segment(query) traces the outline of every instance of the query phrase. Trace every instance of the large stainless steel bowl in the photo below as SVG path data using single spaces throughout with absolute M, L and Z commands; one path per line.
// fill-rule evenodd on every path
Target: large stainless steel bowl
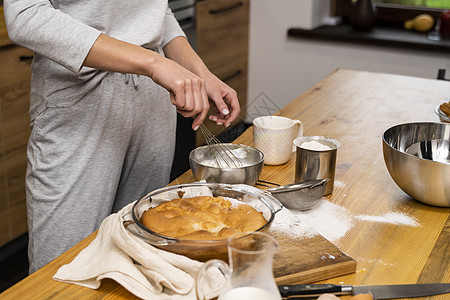
M 171 186 L 156 190 L 150 193 L 136 202 L 132 209 L 131 216 L 125 216 L 127 230 L 140 238 L 146 242 L 158 248 L 182 255 L 201 261 L 205 261 L 215 258 L 227 260 L 227 239 L 211 240 L 193 240 L 177 238 L 164 235 L 146 228 L 140 221 L 143 213 L 151 207 L 154 207 L 163 202 L 179 198 L 181 194 L 185 197 L 204 195 L 227 197 L 241 202 L 250 205 L 262 214 L 267 221 L 263 226 L 255 231 L 264 231 L 268 229 L 278 211 L 282 209 L 281 203 L 268 193 L 247 185 L 235 185 L 211 183 L 190 183 Z
M 406 193 L 413 198 L 427 204 L 444 207 L 450 207 L 450 124 L 440 123 L 419 122 L 396 125 L 386 130 L 383 135 L 383 151 L 385 163 L 391 176 L 398 186 Z
M 262 152 L 252 147 L 244 145 L 227 143 L 221 145 L 226 147 L 238 157 L 233 159 L 239 159 L 243 165 L 239 167 L 220 167 L 215 164 L 213 153 L 209 146 L 205 146 L 199 147 L 191 151 L 189 158 L 190 167 L 194 176 L 197 180 L 205 180 L 206 182 L 217 183 L 242 184 L 254 185 L 257 181 L 263 168 L 264 160 L 264 156 Z M 217 147 L 213 145 L 212 147 Z

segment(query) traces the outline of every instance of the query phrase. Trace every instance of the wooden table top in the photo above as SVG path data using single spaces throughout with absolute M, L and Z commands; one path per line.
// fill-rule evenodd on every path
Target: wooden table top
M 338 151 L 336 175 L 335 181 L 341 182 L 326 199 L 356 215 L 383 215 L 390 212 L 398 212 L 413 217 L 419 226 L 396 225 L 388 222 L 356 221 L 343 237 L 333 244 L 358 262 L 356 273 L 325 280 L 329 283 L 360 285 L 426 283 L 436 282 L 450 283 L 450 208 L 442 208 L 425 205 L 410 198 L 394 183 L 385 166 L 382 151 L 382 133 L 389 127 L 400 123 L 422 121 L 440 121 L 433 111 L 436 106 L 450 100 L 450 82 L 396 75 L 346 70 L 337 70 L 282 109 L 276 114 L 303 121 L 304 125 L 304 135 L 320 135 L 338 139 L 342 144 Z M 87 238 L 43 268 L 29 276 L 1 294 L 0 298 L 21 299 L 134 299 L 133 295 L 111 280 L 104 280 L 100 289 L 95 290 L 53 281 L 52 277 L 59 267 L 69 262 L 96 237 L 94 233 Z M 293 183 L 294 179 L 295 154 L 289 162 L 280 166 L 264 166 L 260 179 L 283 184 Z M 234 142 L 252 146 L 252 130 L 250 128 Z M 188 171 L 170 184 L 194 182 L 193 174 Z M 428 298 L 438 300 L 450 299 L 448 294 Z

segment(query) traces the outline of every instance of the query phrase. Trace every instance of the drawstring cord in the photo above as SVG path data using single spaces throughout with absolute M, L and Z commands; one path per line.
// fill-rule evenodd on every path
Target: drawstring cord
M 130 80 L 133 85 L 134 88 L 137 89 L 139 85 L 138 80 L 139 75 L 135 74 L 125 74 L 125 84 L 129 84 Z
M 138 89 L 139 84 L 138 81 L 139 75 L 135 74 L 125 74 L 125 84 L 129 84 L 130 80 L 136 90 L 137 89 Z M 157 46 L 154 48 L 148 48 L 148 50 L 154 51 L 158 53 L 163 55 L 163 51 L 161 46 Z

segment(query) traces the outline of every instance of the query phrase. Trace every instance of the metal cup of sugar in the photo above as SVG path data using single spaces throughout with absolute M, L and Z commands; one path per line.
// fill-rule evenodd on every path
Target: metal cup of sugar
M 336 166 L 337 150 L 342 144 L 338 141 L 331 138 L 320 136 L 304 136 L 295 139 L 293 142 L 296 147 L 295 181 L 296 182 L 300 182 L 308 180 L 323 179 L 329 178 L 329 181 L 324 192 L 324 196 L 331 194 L 334 188 L 334 181 Z

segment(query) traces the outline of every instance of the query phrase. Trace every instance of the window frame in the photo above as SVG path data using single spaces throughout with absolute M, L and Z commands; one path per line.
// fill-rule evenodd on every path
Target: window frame
M 403 23 L 407 20 L 413 18 L 419 14 L 426 13 L 432 15 L 438 21 L 439 16 L 443 9 L 421 7 L 391 4 L 381 3 L 375 3 L 377 11 L 377 18 L 376 25 L 382 25 L 398 27 L 403 27 Z M 348 22 L 352 6 L 352 0 L 333 0 L 333 11 L 335 16 L 341 16 L 344 22 Z

